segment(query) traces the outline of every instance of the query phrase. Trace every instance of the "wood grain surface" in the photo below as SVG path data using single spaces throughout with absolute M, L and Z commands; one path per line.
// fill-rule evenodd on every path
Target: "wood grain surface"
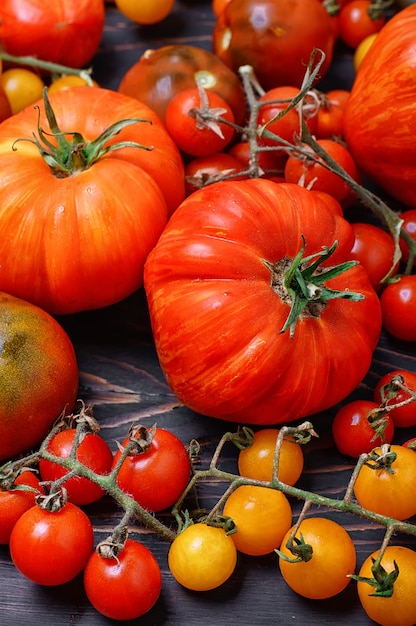
M 107 309 L 60 318 L 76 347 L 80 370 L 80 398 L 92 406 L 105 438 L 115 451 L 117 441 L 123 439 L 132 422 L 169 428 L 187 444 L 193 437 L 201 443 L 200 468 L 207 464 L 221 435 L 236 426 L 193 413 L 181 404 L 167 386 L 157 360 L 150 329 L 144 293 L 140 290 L 124 301 Z M 140 625 L 212 626 L 224 623 L 241 626 L 289 624 L 308 625 L 338 624 L 362 626 L 372 623 L 360 608 L 354 582 L 339 596 L 327 601 L 307 601 L 288 590 L 279 573 L 275 554 L 255 559 L 240 555 L 235 573 L 223 587 L 213 592 L 195 593 L 185 590 L 174 581 L 167 568 L 167 544 L 139 525 L 132 525 L 131 534 L 152 549 L 160 564 L 163 576 L 163 588 L 160 599 L 151 611 L 142 618 L 124 623 Z M 146 49 L 173 43 L 186 43 L 210 49 L 214 18 L 209 1 L 183 0 L 176 3 L 172 15 L 159 25 L 143 28 L 126 21 L 112 5 L 108 5 L 105 31 L 99 51 L 94 62 L 94 77 L 101 86 L 116 89 L 122 76 Z M 7 547 L 0 547 L 0 624 L 6 626 L 94 626 L 114 623 L 98 614 L 87 601 L 82 586 L 82 577 L 58 588 L 44 588 L 28 582 L 13 568 Z M 337 498 L 342 498 L 354 465 L 337 453 L 330 435 L 330 422 L 335 409 L 311 418 L 320 437 L 305 448 L 305 470 L 299 483 L 300 487 Z M 399 367 L 416 370 L 416 344 L 404 344 L 383 334 L 367 376 L 352 397 L 371 397 L 372 390 L 382 374 Z M 379 546 L 384 531 L 359 518 L 321 509 L 312 513 L 323 514 L 343 523 L 356 543 L 359 565 L 371 551 Z M 122 514 L 109 498 L 105 498 L 97 504 L 86 508 L 92 518 L 97 542 L 107 537 Z M 337 61 L 322 86 L 349 88 L 352 82 L 352 60 L 349 51 L 338 49 Z M 200 488 L 201 504 L 211 507 L 225 487 L 220 483 L 207 480 Z M 236 450 L 231 446 L 225 448 L 221 467 L 236 472 Z M 399 443 L 416 434 L 403 429 L 395 437 Z M 414 538 L 404 537 L 407 545 L 416 547 Z M 293 501 L 294 515 L 299 512 L 301 503 Z M 160 518 L 169 523 L 167 514 Z M 398 535 L 393 541 L 404 541 Z

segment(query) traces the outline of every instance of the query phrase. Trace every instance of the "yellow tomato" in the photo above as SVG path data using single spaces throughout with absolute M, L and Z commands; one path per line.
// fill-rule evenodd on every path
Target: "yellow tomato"
M 175 0 L 115 0 L 115 5 L 122 14 L 129 19 L 139 24 L 145 25 L 158 23 L 168 16 L 173 8 Z
M 52 82 L 48 89 L 48 92 L 51 93 L 72 88 L 72 87 L 85 86 L 89 83 L 79 75 L 65 75 L 61 76 Z M 93 86 L 97 87 L 99 86 L 96 82 L 92 80 Z
M 24 68 L 13 68 L 3 72 L 0 76 L 0 82 L 7 96 L 13 114 L 17 113 L 29 105 L 42 98 L 43 89 L 45 85 L 41 78 L 33 72 Z
M 357 72 L 364 58 L 377 37 L 378 33 L 373 33 L 362 40 L 358 45 L 354 53 L 353 59 L 353 63 L 355 71 Z

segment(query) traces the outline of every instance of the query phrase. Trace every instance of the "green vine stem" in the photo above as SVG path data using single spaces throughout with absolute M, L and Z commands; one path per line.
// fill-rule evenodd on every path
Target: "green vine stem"
M 82 69 L 72 68 L 59 64 L 39 59 L 33 56 L 17 56 L 11 55 L 1 50 L 0 51 L 0 57 L 3 61 L 18 65 L 26 66 L 49 72 L 53 75 L 76 75 L 83 79 L 87 85 L 92 86 L 93 84 L 92 77 L 92 68 L 86 68 Z

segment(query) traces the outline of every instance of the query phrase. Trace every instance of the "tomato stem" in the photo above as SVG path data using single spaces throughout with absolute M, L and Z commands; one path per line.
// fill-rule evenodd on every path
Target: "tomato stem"
M 15 56 L 0 50 L 0 58 L 4 61 L 19 65 L 31 67 L 47 71 L 54 75 L 75 75 L 80 77 L 85 81 L 87 85 L 92 86 L 93 82 L 91 77 L 92 73 L 92 68 L 81 69 L 68 67 L 63 65 L 47 61 L 31 56 Z

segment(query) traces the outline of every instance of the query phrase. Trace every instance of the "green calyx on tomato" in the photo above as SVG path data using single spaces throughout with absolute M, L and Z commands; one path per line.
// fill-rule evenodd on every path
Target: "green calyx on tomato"
M 389 572 L 381 565 L 380 558 L 372 559 L 373 564 L 371 569 L 373 576 L 372 578 L 359 576 L 360 575 L 351 575 L 350 577 L 357 581 L 366 583 L 374 588 L 374 592 L 369 595 L 389 598 L 393 596 L 394 589 L 394 584 L 399 575 L 399 568 L 395 560 L 394 563 L 394 569 Z
M 33 139 L 23 138 L 16 140 L 13 145 L 13 150 L 17 141 L 28 141 L 35 144 L 44 160 L 50 167 L 57 178 L 64 178 L 87 169 L 109 152 L 123 148 L 133 147 L 151 151 L 153 147 L 148 147 L 136 142 L 128 141 L 108 143 L 127 126 L 140 122 L 152 122 L 138 118 L 131 118 L 118 121 L 112 124 L 92 141 L 88 141 L 78 132 L 61 132 L 47 94 L 46 86 L 43 91 L 43 98 L 46 115 L 51 133 L 45 132 L 38 122 L 38 137 L 33 133 Z M 48 135 L 53 137 L 56 141 L 56 145 L 48 139 Z M 67 140 L 67 135 L 73 136 L 71 141 Z
M 300 250 L 294 259 L 284 258 L 274 264 L 264 260 L 264 264 L 268 267 L 272 275 L 272 287 L 279 295 L 283 301 L 288 300 L 291 304 L 291 309 L 284 325 L 280 332 L 290 329 L 290 337 L 294 335 L 295 327 L 300 315 L 317 317 L 325 306 L 327 301 L 336 298 L 342 298 L 357 301 L 363 300 L 364 296 L 356 292 L 335 290 L 325 286 L 325 282 L 340 275 L 355 265 L 355 261 L 349 261 L 324 269 L 320 265 L 329 259 L 336 249 L 338 242 L 334 242 L 331 247 L 324 246 L 322 251 L 305 257 L 303 255 L 306 245 L 304 239 Z M 282 272 L 285 276 L 282 282 Z

